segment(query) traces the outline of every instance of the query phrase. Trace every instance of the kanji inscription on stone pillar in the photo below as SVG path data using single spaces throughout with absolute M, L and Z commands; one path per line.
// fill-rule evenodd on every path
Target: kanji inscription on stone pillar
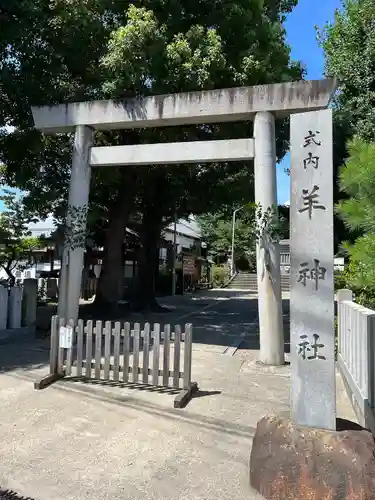
M 332 147 L 332 110 L 323 110 L 291 115 L 291 192 L 290 215 L 291 290 L 290 296 L 291 340 L 292 385 L 292 417 L 297 424 L 319 428 L 336 429 L 335 345 L 334 328 L 333 245 L 333 170 Z

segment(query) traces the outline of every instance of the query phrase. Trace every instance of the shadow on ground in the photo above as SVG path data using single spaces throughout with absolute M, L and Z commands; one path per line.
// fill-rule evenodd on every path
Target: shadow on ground
M 25 497 L 20 495 L 13 491 L 9 490 L 5 490 L 1 488 L 0 489 L 0 500 L 34 500 L 29 497 Z
M 182 389 L 171 388 L 160 386 L 155 386 L 150 384 L 130 382 L 125 382 L 109 380 L 89 379 L 82 377 L 66 377 L 60 381 L 66 383 L 75 382 L 94 386 L 115 387 L 134 390 L 171 395 L 177 395 Z M 203 390 L 199 390 L 193 394 L 192 398 L 194 399 L 221 394 L 221 391 L 216 390 L 212 391 Z
M 185 412 L 178 409 L 162 407 L 139 398 L 114 392 L 110 393 L 99 392 L 90 384 L 77 384 L 64 378 L 64 383 L 59 383 L 58 389 L 70 391 L 75 388 L 78 393 L 82 394 L 96 400 L 102 401 L 113 405 L 124 406 L 156 417 L 160 417 L 172 421 L 177 421 L 197 427 L 229 435 L 237 436 L 245 438 L 252 438 L 256 431 L 255 427 L 244 425 L 226 420 L 203 415 L 199 413 L 194 413 L 191 406 L 189 412 Z M 213 396 L 221 391 L 206 391 L 210 393 L 204 396 Z
M 189 318 L 193 325 L 193 341 L 197 344 L 206 344 L 227 347 L 232 346 L 242 350 L 259 350 L 259 330 L 257 297 L 237 297 L 221 303 L 213 309 L 202 311 L 199 315 Z M 289 299 L 283 299 L 282 304 L 283 312 L 284 340 L 285 352 L 290 353 L 290 328 L 289 305 Z

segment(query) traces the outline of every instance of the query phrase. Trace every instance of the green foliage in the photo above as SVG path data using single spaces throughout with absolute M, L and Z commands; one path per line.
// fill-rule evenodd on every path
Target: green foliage
M 350 287 L 360 288 L 375 287 L 375 179 L 375 143 L 369 144 L 358 138 L 350 142 L 349 149 L 350 155 L 346 164 L 342 169 L 340 175 L 340 188 L 351 197 L 343 201 L 337 206 L 337 211 L 344 222 L 350 230 L 362 235 L 357 238 L 353 244 L 346 242 L 345 247 L 349 255 L 350 261 L 348 278 Z
M 208 246 L 209 251 L 214 257 L 218 258 L 226 256 L 230 254 L 232 242 L 232 228 L 233 226 L 232 217 L 222 211 L 214 214 L 209 213 L 201 216 L 197 219 L 204 239 Z M 234 245 L 236 258 L 243 257 L 248 257 L 251 252 L 255 251 L 254 228 L 254 222 L 255 212 L 252 206 L 246 206 L 237 212 L 235 227 L 235 236 Z
M 38 285 L 37 294 L 37 299 L 38 303 L 45 302 L 47 293 L 47 279 L 43 278 L 45 279 L 42 279 L 39 286 Z
M 349 154 L 347 148 L 348 141 L 355 135 L 369 142 L 375 141 L 375 22 L 374 0 L 344 0 L 342 4 L 342 8 L 336 11 L 334 21 L 328 24 L 319 34 L 319 39 L 325 54 L 327 76 L 333 76 L 338 79 L 339 89 L 334 100 L 334 127 L 333 131 L 334 147 L 334 174 L 336 181 L 339 175 L 339 169 Z M 349 240 L 354 241 L 356 234 L 347 230 L 340 217 L 335 217 L 335 246 L 337 250 L 342 240 Z M 335 182 L 334 187 L 334 198 L 336 202 L 348 198 L 347 194 L 339 189 L 339 183 Z
M 339 92 L 336 98 L 335 104 L 359 136 L 368 141 L 375 141 L 375 9 L 373 0 L 345 0 L 342 10 L 336 10 L 334 22 L 328 25 L 320 34 L 320 38 L 326 57 L 326 73 L 330 76 L 336 76 L 339 81 Z
M 344 275 L 347 287 L 352 288 L 360 299 L 367 303 L 366 294 L 371 302 L 372 290 L 375 286 L 374 260 L 372 254 L 374 247 L 375 223 L 374 183 L 375 161 L 375 92 L 375 9 L 373 0 L 345 0 L 341 10 L 336 11 L 334 22 L 327 25 L 323 31 L 319 33 L 320 41 L 326 56 L 326 75 L 338 77 L 339 89 L 334 101 L 334 154 L 335 174 L 344 162 L 335 191 L 335 199 L 340 201 L 337 208 L 337 213 L 341 220 L 336 225 L 336 238 L 348 240 L 344 245 L 350 260 L 350 264 Z
M 223 265 L 213 265 L 212 270 L 212 275 L 213 285 L 215 288 L 219 288 L 224 286 L 229 280 L 230 273 L 228 267 Z
M 23 1 L 6 6 L 4 28 L 0 35 L 0 60 L 3 68 L 0 107 L 0 126 L 11 125 L 16 127 L 16 134 L 2 133 L 0 139 L 0 161 L 4 162 L 3 181 L 31 192 L 28 202 L 42 214 L 65 210 L 70 158 L 70 137 L 44 137 L 29 128 L 33 124 L 29 106 L 107 97 L 121 98 L 171 92 L 299 79 L 302 71 L 298 64 L 290 62 L 290 50 L 285 41 L 285 32 L 281 21 L 296 1 L 207 2 L 204 6 L 199 2 L 188 3 L 174 0 L 136 1 L 125 4 L 120 0 L 53 0 Z M 175 200 L 189 198 L 190 208 L 181 207 L 184 213 L 198 207 L 198 212 L 207 212 L 207 202 L 212 203 L 218 195 L 224 203 L 240 202 L 252 179 L 252 172 L 248 165 L 234 164 L 201 168 L 195 167 L 171 168 L 172 175 L 166 175 L 166 182 L 174 184 Z M 219 126 L 172 128 L 142 131 L 142 141 L 201 139 L 206 137 L 251 134 L 251 124 L 224 124 Z M 124 186 L 113 168 L 104 172 L 95 171 L 95 200 L 101 216 L 107 213 L 107 205 Z M 130 131 L 123 134 L 114 133 L 96 134 L 103 145 L 140 141 L 139 132 Z M 285 127 L 281 122 L 278 126 L 278 156 L 283 156 L 287 139 Z M 147 169 L 138 169 L 137 176 L 142 176 Z M 146 175 L 147 182 L 153 183 L 153 175 Z M 146 186 L 142 180 L 137 188 Z
M 343 273 L 335 273 L 335 290 L 344 289 L 351 289 L 353 292 L 355 297 L 355 301 L 365 307 L 375 310 L 375 287 L 372 283 L 368 285 L 369 277 L 364 268 L 360 263 L 351 261 Z
M 279 215 L 278 208 L 274 206 L 269 207 L 265 210 L 258 204 L 254 205 L 255 211 L 255 228 L 254 226 L 256 240 L 262 247 L 267 241 L 274 242 L 279 242 L 285 232 L 285 225 L 286 221 L 284 215 Z
M 7 192 L 2 198 L 5 203 L 6 210 L 0 214 L 0 265 L 7 273 L 10 284 L 13 285 L 15 281 L 14 270 L 24 270 L 31 266 L 34 262 L 33 251 L 40 247 L 41 243 L 39 238 L 33 238 L 26 225 L 32 220 L 25 211 L 21 201 L 17 199 L 14 193 Z
M 0 90 L 0 161 L 4 165 L 0 173 L 0 181 L 29 192 L 25 202 L 30 209 L 43 216 L 52 212 L 59 221 L 65 217 L 70 165 L 71 137 L 45 137 L 33 130 L 30 106 L 106 98 L 125 99 L 138 96 L 141 110 L 142 98 L 149 95 L 248 85 L 255 85 L 299 79 L 303 72 L 299 64 L 290 61 L 290 49 L 286 43 L 283 22 L 297 0 L 229 0 L 204 2 L 175 0 L 139 0 L 128 2 L 121 0 L 25 0 L 21 2 L 9 2 L 3 14 L 5 29 L 0 31 L 0 64 L 2 68 L 2 84 Z M 106 245 L 105 236 L 108 225 L 125 213 L 142 214 L 144 231 L 155 232 L 172 218 L 175 209 L 180 217 L 192 213 L 216 212 L 221 208 L 248 202 L 253 180 L 252 163 L 233 163 L 217 165 L 179 165 L 130 169 L 101 169 L 93 171 L 92 188 L 88 212 L 91 226 L 96 229 L 96 238 Z M 142 142 L 159 142 L 247 137 L 252 136 L 252 122 L 105 132 L 96 134 L 96 142 L 101 145 L 134 144 Z M 288 145 L 288 130 L 286 121 L 277 121 L 277 155 L 280 160 Z M 17 129 L 11 135 L 4 127 L 9 124 Z M 158 211 L 153 220 L 146 214 Z
M 288 222 L 284 215 L 279 215 L 276 207 L 270 207 L 265 211 L 258 205 L 250 202 L 239 209 L 236 215 L 234 238 L 234 244 L 235 262 L 239 259 L 247 259 L 249 267 L 253 268 L 255 263 L 255 257 L 256 243 L 258 242 L 262 245 L 266 245 L 268 241 L 278 241 L 282 238 L 287 236 L 288 230 Z M 210 213 L 198 217 L 198 222 L 200 226 L 202 235 L 207 243 L 209 251 L 217 258 L 228 256 L 231 252 L 233 224 L 232 214 L 225 212 L 219 212 L 214 214 Z
M 375 233 L 375 201 L 374 197 L 375 193 L 375 143 L 367 143 L 357 137 L 349 145 L 349 157 L 346 163 L 341 170 L 340 175 L 340 187 L 350 198 L 341 202 L 337 208 L 338 212 L 344 221 L 351 230 L 356 231 Z
M 335 271 L 334 274 L 334 290 L 337 291 L 341 289 L 345 289 L 348 285 L 345 272 L 341 271 Z

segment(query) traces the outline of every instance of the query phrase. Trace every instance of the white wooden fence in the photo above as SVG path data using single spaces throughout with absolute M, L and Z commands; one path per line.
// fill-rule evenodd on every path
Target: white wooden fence
M 339 290 L 337 294 L 337 310 L 338 354 L 337 362 L 347 390 L 352 400 L 353 405 L 361 425 L 370 429 L 375 435 L 375 317 L 375 312 L 358 304 L 353 301 L 353 293 L 349 290 Z
M 51 321 L 50 370 L 50 374 L 34 385 L 36 389 L 41 389 L 60 378 L 70 376 L 89 379 L 156 386 L 183 390 L 175 399 L 175 407 L 183 407 L 198 388 L 191 380 L 192 360 L 192 324 L 186 324 L 184 333 L 177 324 L 172 332 L 170 325 L 165 325 L 162 332 L 158 322 L 152 326 L 146 322 L 142 329 L 139 323 L 134 324 L 106 321 L 89 321 L 78 320 L 76 326 L 72 320 L 65 324 L 64 319 L 54 316 Z

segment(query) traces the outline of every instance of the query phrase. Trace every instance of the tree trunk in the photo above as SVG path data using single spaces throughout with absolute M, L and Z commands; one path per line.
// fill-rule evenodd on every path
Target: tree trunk
M 158 250 L 163 218 L 162 213 L 154 205 L 150 205 L 145 208 L 142 219 L 141 240 L 142 246 L 140 256 L 138 280 L 135 294 L 131 302 L 132 309 L 137 310 L 152 310 L 161 311 L 166 310 L 157 303 L 155 296 L 155 287 L 156 269 L 158 264 L 159 254 Z
M 116 307 L 119 301 L 123 298 L 124 286 L 124 243 L 126 231 L 126 226 L 129 216 L 129 210 L 116 204 L 110 212 L 109 224 L 106 232 L 102 266 L 100 275 L 97 286 L 95 301 L 95 305 L 111 308 Z
M 11 270 L 10 271 L 11 261 L 4 269 L 8 277 L 8 282 L 10 287 L 14 287 L 16 282 L 16 279 Z

